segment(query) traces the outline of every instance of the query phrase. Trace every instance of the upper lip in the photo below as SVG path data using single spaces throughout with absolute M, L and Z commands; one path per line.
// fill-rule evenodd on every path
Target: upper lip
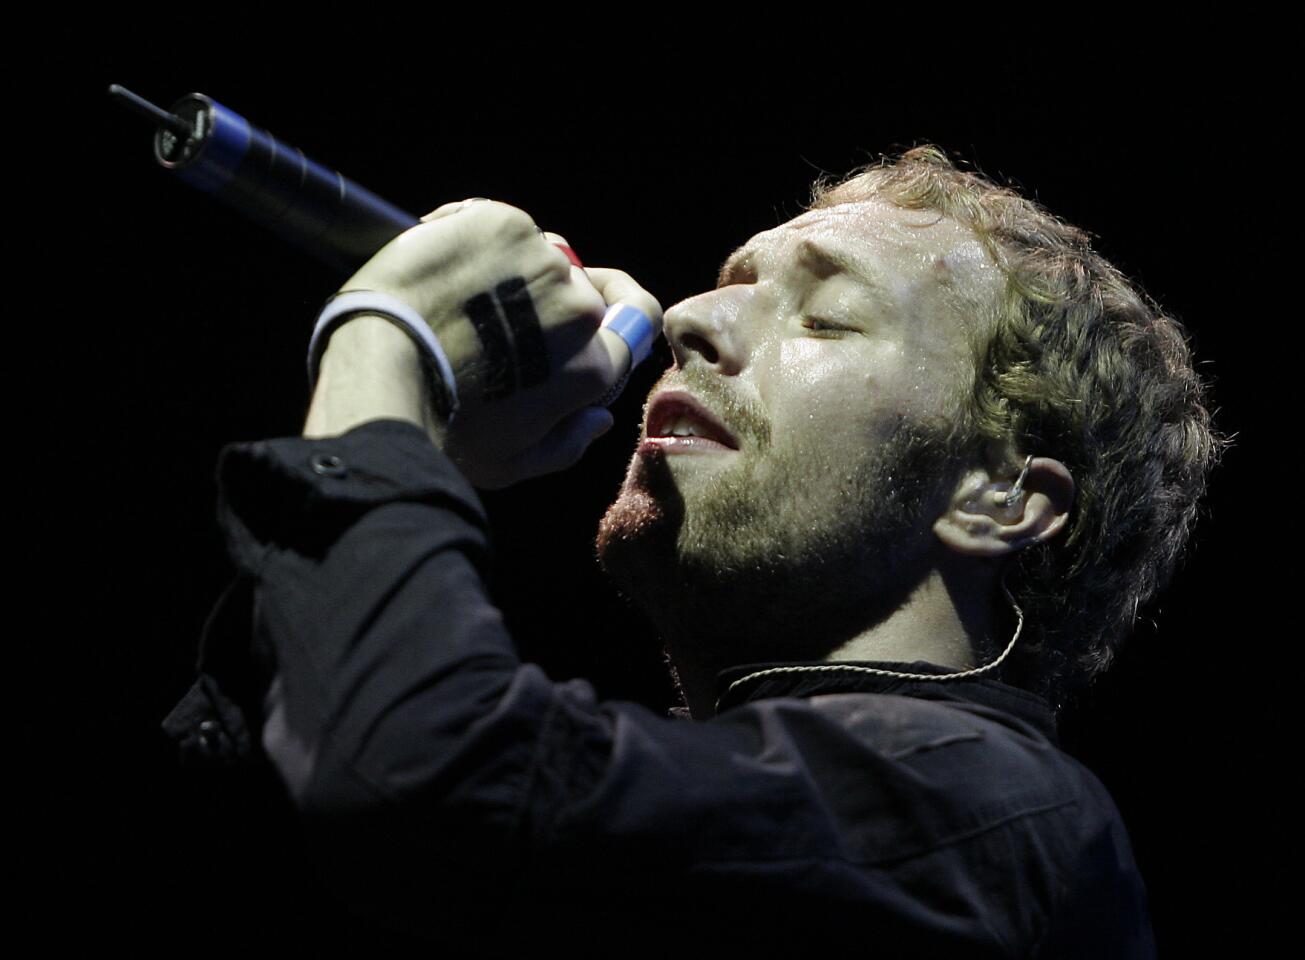
M 668 390 L 660 393 L 650 402 L 646 415 L 646 437 L 666 436 L 667 427 L 682 416 L 693 420 L 703 436 L 719 442 L 732 449 L 739 449 L 738 441 L 719 419 L 689 393 L 679 390 Z

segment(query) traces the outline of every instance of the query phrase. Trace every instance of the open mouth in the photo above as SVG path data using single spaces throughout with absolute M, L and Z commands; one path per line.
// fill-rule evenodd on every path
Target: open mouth
M 682 391 L 664 391 L 649 404 L 645 424 L 645 443 L 668 452 L 739 450 L 739 443 L 731 432 L 690 394 Z

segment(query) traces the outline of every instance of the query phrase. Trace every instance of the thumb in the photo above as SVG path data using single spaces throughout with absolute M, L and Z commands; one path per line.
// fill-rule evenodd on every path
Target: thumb
M 509 472 L 522 479 L 564 470 L 578 462 L 591 443 L 610 429 L 614 422 L 614 416 L 604 407 L 592 406 L 583 408 L 562 419 L 538 442 L 513 460 Z

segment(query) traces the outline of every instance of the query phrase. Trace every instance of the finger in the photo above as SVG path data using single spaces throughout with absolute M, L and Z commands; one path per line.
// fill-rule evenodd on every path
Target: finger
M 513 460 L 507 471 L 512 475 L 522 479 L 565 470 L 579 461 L 592 442 L 609 430 L 614 422 L 613 414 L 601 407 L 585 407 L 567 416 L 557 424 L 536 444 Z
M 558 234 L 541 230 L 541 235 L 565 254 L 573 266 L 580 269 L 584 270 L 584 265 L 579 256 L 564 237 Z
M 489 458 L 500 463 L 522 451 L 539 445 L 551 434 L 564 412 L 597 405 L 621 375 L 621 368 L 614 366 L 603 346 L 591 331 L 581 347 L 563 360 L 544 383 L 518 392 L 507 398 L 495 398 L 482 407 L 483 416 L 469 434 L 458 435 L 458 445 L 478 450 L 489 448 L 499 451 Z
M 653 325 L 655 335 L 660 335 L 662 328 L 662 307 L 655 297 L 636 283 L 628 273 L 617 269 L 598 267 L 587 267 L 586 273 L 590 281 L 609 305 L 619 302 L 630 304 L 644 313 Z
M 565 237 L 559 234 L 541 229 L 540 235 L 565 255 L 571 264 L 569 279 L 575 288 L 576 297 L 572 297 L 570 301 L 576 316 L 592 316 L 595 327 L 599 324 L 605 311 L 607 304 L 588 277 L 587 271 Z M 590 334 L 586 332 L 583 336 L 587 338 Z
M 615 378 L 605 391 L 605 395 L 613 389 L 617 384 L 630 370 L 632 366 L 632 352 L 628 343 L 617 334 L 608 329 L 600 327 L 598 334 L 600 343 L 607 357 Z
M 564 361 L 541 392 L 541 412 L 549 410 L 574 410 L 582 406 L 607 406 L 602 401 L 628 368 L 628 356 L 623 345 L 619 347 L 620 353 L 614 354 L 605 342 L 605 338 L 590 334 L 581 348 Z M 532 435 L 542 437 L 553 425 L 553 421 L 544 421 Z
M 599 338 L 615 363 L 620 377 L 620 383 L 600 401 L 605 406 L 616 398 L 624 384 L 625 377 L 650 355 L 656 335 L 656 328 L 647 315 L 638 308 L 627 303 L 617 302 L 608 308 L 600 325 Z

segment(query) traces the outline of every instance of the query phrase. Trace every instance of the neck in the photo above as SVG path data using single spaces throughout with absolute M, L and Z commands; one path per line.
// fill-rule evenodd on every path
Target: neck
M 724 628 L 720 620 L 695 617 L 680 618 L 656 617 L 690 712 L 695 719 L 704 720 L 714 715 L 718 672 L 741 663 L 798 661 L 819 662 L 866 661 L 897 662 L 923 661 L 957 670 L 974 668 L 974 650 L 995 624 L 992 597 L 996 584 L 990 570 L 935 570 L 912 589 L 905 601 L 873 618 L 874 622 L 850 633 L 845 626 L 824 631 L 813 629 L 817 621 L 808 618 L 799 632 L 785 622 L 776 631 L 773 618 L 762 618 L 733 630 Z

